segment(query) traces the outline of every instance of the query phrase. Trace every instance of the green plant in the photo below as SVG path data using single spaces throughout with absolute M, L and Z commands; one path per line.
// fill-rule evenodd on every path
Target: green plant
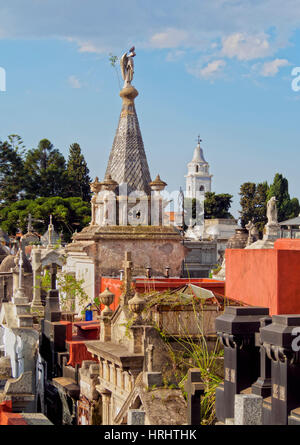
M 222 266 L 221 265 L 217 265 L 212 269 L 212 273 L 215 275 L 220 271 Z
M 132 327 L 134 320 L 133 318 L 130 319 L 126 322 L 128 323 L 122 323 L 121 326 L 125 326 L 126 330 L 125 328 L 125 336 L 129 338 L 131 338 L 131 334 L 130 329 Z
M 83 287 L 84 279 L 78 280 L 72 275 L 66 273 L 62 273 L 57 276 L 57 281 L 58 287 L 60 291 L 60 300 L 61 308 L 63 311 L 75 309 L 75 301 L 76 299 L 80 307 L 87 304 L 89 300 L 88 294 L 84 291 Z M 51 278 L 49 270 L 45 269 L 44 275 L 38 277 L 41 281 L 40 288 L 47 292 L 51 289 Z M 85 310 L 82 310 L 81 314 L 84 314 Z
M 222 380 L 220 373 L 220 364 L 223 354 L 219 341 L 215 336 L 213 346 L 209 344 L 209 342 L 205 334 L 203 325 L 204 317 L 205 300 L 192 295 L 186 296 L 184 294 L 172 293 L 167 291 L 160 294 L 152 295 L 146 305 L 145 312 L 149 312 L 154 305 L 161 304 L 167 304 L 171 310 L 182 306 L 187 305 L 192 306 L 191 314 L 188 322 L 184 323 L 180 316 L 181 310 L 174 310 L 174 316 L 178 317 L 177 324 L 180 335 L 171 334 L 164 329 L 155 324 L 154 325 L 161 338 L 164 342 L 167 348 L 172 367 L 172 376 L 175 376 L 179 386 L 186 399 L 187 395 L 184 389 L 184 384 L 187 378 L 187 373 L 189 368 L 194 367 L 199 368 L 205 387 L 204 395 L 201 401 L 201 412 L 202 424 L 213 424 L 215 420 L 215 394 L 216 388 Z M 169 383 L 167 375 L 163 376 L 163 383 L 165 388 L 172 388 L 177 386 Z M 189 326 L 193 323 L 197 328 L 198 335 L 191 335 Z
M 109 53 L 109 60 L 111 65 L 114 69 L 116 73 L 118 81 L 119 87 L 121 90 L 121 86 L 118 70 L 116 66 L 116 65 L 118 61 L 119 60 L 117 56 L 116 56 L 111 53 Z
M 68 310 L 70 307 L 73 311 L 75 308 L 75 301 L 77 300 L 79 307 L 87 304 L 89 300 L 88 294 L 84 291 L 83 287 L 84 279 L 78 280 L 71 274 L 64 273 L 58 276 L 58 286 L 60 290 L 60 299 L 62 310 Z M 80 313 L 84 314 L 85 310 L 83 309 Z

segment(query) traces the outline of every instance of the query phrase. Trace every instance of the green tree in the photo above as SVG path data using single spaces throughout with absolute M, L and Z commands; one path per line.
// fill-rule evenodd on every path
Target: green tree
M 288 179 L 284 178 L 282 174 L 276 173 L 273 182 L 270 186 L 267 196 L 268 201 L 272 196 L 276 196 L 276 201 L 278 213 L 278 222 L 282 221 L 298 216 L 300 211 L 300 207 L 299 202 L 297 198 L 290 199 L 290 196 L 288 190 Z
M 269 188 L 267 182 L 257 184 L 249 182 L 243 183 L 240 188 L 240 203 L 241 207 L 240 216 L 241 226 L 244 228 L 249 221 L 253 221 L 262 236 L 264 226 L 267 221 L 266 214 L 266 210 L 267 196 Z
M 33 226 L 35 231 L 42 235 L 46 232 L 49 222 L 49 217 L 52 213 L 54 227 L 57 232 L 63 232 L 64 240 L 70 241 L 72 234 L 76 231 L 82 230 L 90 221 L 90 204 L 78 197 L 72 198 L 66 198 L 56 197 L 46 198 L 42 197 L 34 200 L 21 200 L 3 208 L 0 211 L 0 223 L 2 228 L 10 235 L 14 235 L 19 227 L 24 232 L 26 232 L 28 214 L 30 213 L 34 219 L 43 220 L 43 222 L 39 222 L 33 221 Z
M 255 203 L 256 191 L 256 183 L 247 182 L 242 184 L 240 188 L 240 197 L 241 195 L 240 201 L 241 209 L 240 213 L 241 217 L 240 216 L 241 226 L 244 228 L 246 224 L 250 221 L 254 221 L 256 217 Z
M 65 159 L 58 149 L 55 149 L 52 144 L 48 139 L 44 139 L 39 142 L 38 148 L 27 151 L 24 165 L 25 175 L 25 182 L 24 186 L 26 194 L 25 197 L 29 199 L 34 199 L 38 197 L 65 196 L 66 172 Z
M 18 135 L 16 134 L 12 134 L 8 136 L 8 139 L 10 146 L 22 156 L 25 152 L 25 147 L 23 139 Z
M 91 179 L 89 175 L 89 170 L 87 164 L 81 151 L 80 145 L 77 143 L 73 143 L 69 149 L 69 156 L 67 166 L 67 180 L 68 196 L 73 197 L 81 197 L 85 201 L 89 202 L 91 198 L 90 185 Z
M 203 213 L 203 203 L 201 206 L 201 202 L 195 198 L 185 198 L 184 201 L 184 212 L 185 230 L 190 224 L 190 220 L 193 219 L 196 223 L 199 221 L 201 213 Z
M 264 227 L 267 222 L 266 211 L 267 213 L 267 195 L 269 188 L 269 187 L 266 181 L 265 182 L 257 184 L 256 186 L 255 199 L 254 198 L 255 204 L 255 213 L 254 222 L 261 236 L 262 236 Z
M 23 187 L 24 179 L 23 150 L 23 141 L 19 136 L 15 135 L 8 136 L 9 141 L 0 142 L 0 202 L 1 206 L 17 201 L 20 198 Z
M 206 219 L 221 218 L 232 218 L 232 215 L 228 212 L 231 205 L 233 196 L 229 194 L 216 194 L 213 192 L 205 192 L 204 210 L 204 214 Z

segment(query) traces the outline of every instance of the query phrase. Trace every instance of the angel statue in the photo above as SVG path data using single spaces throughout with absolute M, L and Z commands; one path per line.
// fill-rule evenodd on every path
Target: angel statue
M 245 227 L 248 231 L 248 235 L 247 246 L 248 246 L 253 243 L 259 239 L 259 234 L 257 229 L 253 221 L 249 221 L 247 225 L 245 225 Z
M 276 198 L 273 196 L 267 203 L 267 217 L 268 221 L 267 225 L 270 226 L 274 225 L 278 225 L 277 207 L 276 204 Z
M 128 54 L 127 52 L 123 54 L 120 60 L 121 71 L 124 82 L 124 88 L 130 86 L 133 79 L 134 71 L 134 65 L 133 58 L 136 54 L 135 52 L 135 48 L 134 46 L 129 50 Z

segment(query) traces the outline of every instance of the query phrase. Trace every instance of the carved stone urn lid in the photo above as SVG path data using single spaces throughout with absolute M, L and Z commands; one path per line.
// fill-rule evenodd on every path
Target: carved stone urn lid
M 130 311 L 134 313 L 134 315 L 136 318 L 140 315 L 144 308 L 145 304 L 145 303 L 144 299 L 141 298 L 137 292 L 136 292 L 133 298 L 131 298 L 128 302 L 128 304 Z
M 91 183 L 90 184 L 91 191 L 94 193 L 98 193 L 100 191 L 101 187 L 101 182 L 100 184 L 99 179 L 97 176 L 94 181 Z
M 109 290 L 107 286 L 106 289 L 99 295 L 99 299 L 101 303 L 105 305 L 105 307 L 102 312 L 103 315 L 111 314 L 112 312 L 112 311 L 109 306 L 113 303 L 115 295 L 111 292 Z
M 160 174 L 158 174 L 154 181 L 150 182 L 149 184 L 152 190 L 163 190 L 166 186 L 168 184 L 163 181 L 161 179 L 159 175 Z

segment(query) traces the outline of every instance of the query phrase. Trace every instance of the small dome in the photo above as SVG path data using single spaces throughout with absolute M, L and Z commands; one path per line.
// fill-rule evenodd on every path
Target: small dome
M 14 255 L 9 255 L 5 257 L 0 266 L 0 272 L 7 272 L 5 273 L 11 272 L 11 269 L 16 267 L 16 260 L 18 263 L 18 256 Z M 30 262 L 27 257 L 23 254 L 23 268 L 25 273 L 32 273 L 32 267 Z
M 15 261 L 14 263 L 15 257 L 14 255 L 9 255 L 5 257 L 0 266 L 0 272 L 10 272 L 13 267 L 14 269 L 15 265 Z

